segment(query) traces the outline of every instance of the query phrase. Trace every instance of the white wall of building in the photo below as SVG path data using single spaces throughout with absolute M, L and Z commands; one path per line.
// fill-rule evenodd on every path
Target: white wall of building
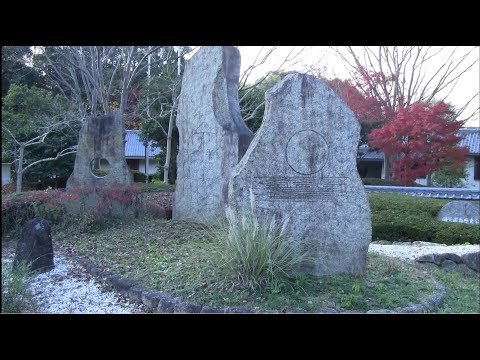
M 158 160 L 156 159 L 149 159 L 148 174 L 151 175 L 157 172 L 158 168 Z M 145 159 L 140 159 L 139 162 L 139 169 L 138 169 L 141 173 L 145 174 Z
M 472 156 L 468 156 L 467 159 L 468 159 L 466 165 L 467 175 L 466 180 L 463 180 L 463 188 L 478 189 L 480 189 L 480 180 L 474 180 L 474 157 Z M 416 179 L 416 181 L 415 182 L 421 185 L 427 185 L 427 180 L 428 179 L 425 178 L 421 179 Z
M 426 187 L 427 183 L 427 179 L 425 178 L 417 178 L 415 181 L 416 183 L 420 185 L 425 185 Z
M 151 175 L 157 172 L 158 168 L 158 160 L 156 159 L 149 159 L 148 174 Z M 138 159 L 138 162 L 139 166 L 138 171 L 144 174 L 145 174 L 145 159 Z M 110 165 L 106 163 L 108 162 L 101 160 L 100 163 L 100 169 L 105 170 L 109 169 Z
M 467 165 L 466 163 L 467 173 L 468 175 L 465 181 L 464 181 L 466 189 L 467 188 L 480 189 L 480 180 L 474 180 L 474 157 L 472 156 L 468 156 Z
M 10 183 L 11 181 L 11 164 L 9 163 L 2 163 L 2 186 Z

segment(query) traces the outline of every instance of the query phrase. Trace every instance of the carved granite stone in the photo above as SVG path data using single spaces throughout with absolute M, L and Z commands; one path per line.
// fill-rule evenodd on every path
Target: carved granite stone
M 82 127 L 79 136 L 78 145 L 73 172 L 69 178 L 66 185 L 67 190 L 77 187 L 88 188 L 99 188 L 108 187 L 114 185 L 129 185 L 133 184 L 133 176 L 125 160 L 124 128 L 122 120 L 118 113 L 97 117 L 87 118 Z M 101 170 L 103 165 L 108 174 L 104 176 L 94 169 Z
M 317 276 L 339 274 L 365 275 L 368 246 L 371 240 L 371 215 L 367 195 L 356 168 L 356 156 L 360 130 L 360 125 L 351 110 L 324 82 L 312 76 L 294 73 L 289 75 L 266 93 L 266 109 L 262 124 L 251 143 L 246 153 L 234 170 L 229 185 L 229 205 L 235 212 L 248 212 L 250 208 L 250 191 L 254 193 L 257 215 L 260 221 L 267 221 L 273 215 L 279 220 L 289 218 L 288 236 L 291 240 L 299 242 L 312 259 L 303 263 L 294 271 Z
M 207 47 L 200 49 L 187 63 L 183 78 L 176 123 L 179 133 L 179 152 L 177 158 L 177 180 L 173 212 L 173 219 L 210 223 L 215 222 L 225 217 L 225 211 L 228 195 L 228 181 L 233 168 L 245 152 L 253 135 L 246 126 L 240 114 L 238 99 L 238 85 L 240 66 L 240 55 L 235 47 Z

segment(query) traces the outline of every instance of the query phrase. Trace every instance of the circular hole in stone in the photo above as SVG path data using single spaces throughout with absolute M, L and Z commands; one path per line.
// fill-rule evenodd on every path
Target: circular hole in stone
M 90 168 L 91 172 L 94 176 L 102 178 L 109 174 L 110 170 L 110 165 L 108 161 L 104 158 L 95 158 L 91 161 L 90 166 Z

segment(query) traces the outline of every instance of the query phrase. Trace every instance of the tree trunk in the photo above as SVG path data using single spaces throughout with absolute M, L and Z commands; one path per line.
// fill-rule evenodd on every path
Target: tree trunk
M 24 151 L 25 147 L 22 143 L 22 145 L 20 145 L 19 155 L 19 159 L 17 169 L 16 188 L 16 193 L 20 193 L 22 188 L 23 168 L 23 163 Z
M 148 63 L 147 72 L 147 86 L 151 85 L 150 84 L 151 74 L 151 56 L 150 52 L 151 50 L 151 46 L 148 47 L 148 52 L 149 54 L 147 58 Z M 147 91 L 147 108 L 146 110 L 148 119 L 150 119 L 150 103 L 148 93 Z
M 149 155 L 148 146 L 148 142 L 146 142 L 144 143 L 145 147 L 145 170 L 146 180 L 146 184 L 148 184 L 149 168 Z
M 149 173 L 148 175 L 149 161 L 148 146 L 148 142 L 146 142 L 145 145 L 145 168 L 146 180 L 146 184 L 148 184 L 148 179 Z M 147 72 L 147 86 L 151 85 L 150 84 L 151 74 L 151 56 L 150 52 L 151 50 L 151 46 L 148 47 L 148 52 L 149 54 L 147 58 L 148 63 Z M 146 108 L 148 120 L 150 120 L 150 102 L 149 97 L 147 91 L 147 110 Z
M 432 186 L 432 174 L 428 174 L 426 178 L 427 186 L 430 187 Z
M 391 180 L 391 161 L 390 156 L 388 156 L 384 154 L 384 166 L 385 180 Z
M 174 103 L 171 112 L 169 122 L 167 138 L 166 159 L 165 158 L 164 173 L 164 183 L 167 184 L 168 182 L 169 169 L 171 156 L 171 146 L 174 123 L 176 109 L 178 102 L 175 98 Z

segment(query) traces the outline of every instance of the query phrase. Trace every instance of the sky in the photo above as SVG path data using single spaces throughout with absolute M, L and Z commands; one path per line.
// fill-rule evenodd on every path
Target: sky
M 337 77 L 343 79 L 348 79 L 349 75 L 344 63 L 340 58 L 331 48 L 323 46 L 315 47 L 293 47 L 281 46 L 261 65 L 254 70 L 249 77 L 247 83 L 251 83 L 256 79 L 260 78 L 269 71 L 277 69 L 283 60 L 289 55 L 295 58 L 284 65 L 282 69 L 303 72 L 308 72 L 311 68 L 320 69 L 323 76 L 330 78 Z M 479 88 L 480 78 L 479 71 L 480 67 L 479 58 L 480 51 L 478 47 L 470 53 L 464 64 L 470 64 L 476 60 L 477 62 L 462 76 L 445 100 L 457 108 L 461 107 L 476 94 L 478 94 L 465 110 L 460 119 L 470 116 L 480 105 Z M 432 47 L 431 52 L 441 51 L 429 61 L 426 77 L 445 63 L 450 53 L 456 49 L 455 58 L 465 54 L 473 47 L 453 46 L 445 46 L 441 47 Z M 273 47 L 247 46 L 238 46 L 241 56 L 241 75 L 255 61 L 255 57 L 260 53 L 260 58 Z M 479 114 L 474 116 L 464 125 L 470 127 L 480 127 Z M 450 89 L 448 87 L 443 94 L 444 97 Z M 357 50 L 361 50 L 358 46 L 353 48 Z

